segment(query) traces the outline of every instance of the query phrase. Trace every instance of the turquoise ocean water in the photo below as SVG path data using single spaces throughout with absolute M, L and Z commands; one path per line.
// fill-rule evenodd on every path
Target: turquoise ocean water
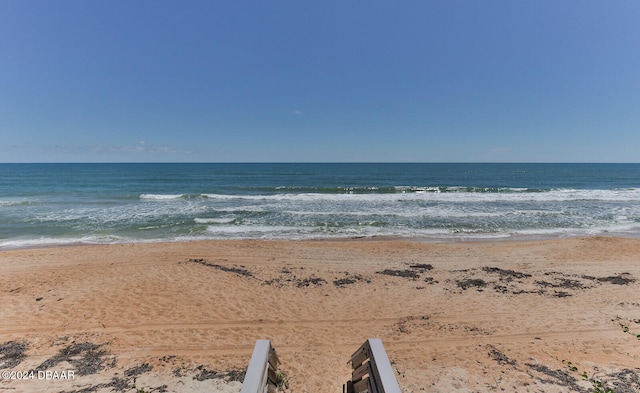
M 607 233 L 630 236 L 640 236 L 640 164 L 285 164 L 0 164 L 0 248 L 81 243 L 124 243 L 208 239 L 308 239 L 392 236 L 431 240 L 505 239 L 528 237 L 564 237 Z

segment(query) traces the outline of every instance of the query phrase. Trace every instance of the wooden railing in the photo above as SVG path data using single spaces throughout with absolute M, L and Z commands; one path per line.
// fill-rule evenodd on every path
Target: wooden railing
M 271 393 L 275 392 L 277 383 L 276 372 L 279 362 L 276 353 L 269 340 L 257 340 L 255 345 L 243 383 L 241 393 Z
M 351 357 L 352 377 L 343 387 L 343 393 L 401 393 L 399 386 L 383 345 L 381 339 L 368 339 Z M 277 381 L 276 372 L 279 362 L 277 355 L 269 340 L 257 340 L 255 345 L 243 383 L 241 393 L 272 393 L 276 392 Z
M 343 387 L 343 393 L 401 393 L 399 386 L 383 345 L 381 339 L 369 339 L 351 356 L 352 372 L 352 378 Z

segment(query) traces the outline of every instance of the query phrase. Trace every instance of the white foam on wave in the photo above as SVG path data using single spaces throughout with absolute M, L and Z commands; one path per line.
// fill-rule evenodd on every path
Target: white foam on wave
M 141 194 L 139 199 L 146 200 L 174 200 L 184 198 L 186 194 Z
M 303 226 L 299 227 L 287 226 L 223 226 L 208 227 L 209 236 L 214 239 L 254 239 L 287 240 L 334 239 L 389 237 L 424 239 L 430 239 L 436 241 L 447 241 L 468 239 L 475 240 L 505 239 L 514 236 L 508 232 L 496 232 L 490 233 L 478 231 L 462 231 L 454 232 L 449 229 L 441 228 L 423 228 L 419 229 L 403 227 L 383 228 L 376 226 L 369 226 L 365 224 L 357 227 L 338 228 L 334 227 L 315 227 Z
M 209 194 L 202 194 L 203 197 L 214 200 L 236 200 L 259 201 L 304 201 L 327 200 L 347 200 L 362 199 L 360 200 L 377 199 L 387 197 L 392 197 L 400 194 L 376 194 L 338 193 L 334 194 L 318 193 L 282 193 L 280 194 L 246 195 Z
M 597 190 L 567 189 L 557 189 L 549 191 L 537 192 L 455 192 L 401 194 L 408 200 L 413 199 L 419 199 L 440 202 L 453 202 L 458 203 L 475 202 L 479 203 L 492 202 L 514 202 L 518 203 L 529 202 L 560 202 L 583 201 L 623 202 L 636 201 L 640 199 L 640 189 Z
M 616 232 L 640 233 L 640 188 L 605 190 L 559 189 L 548 190 L 508 189 L 478 190 L 450 187 L 445 190 L 414 187 L 410 192 L 354 193 L 282 193 L 258 195 L 190 194 L 141 194 L 138 199 L 123 199 L 124 203 L 103 202 L 84 204 L 49 203 L 15 198 L 0 199 L 0 214 L 25 225 L 21 234 L 29 234 L 33 224 L 43 224 L 47 236 L 56 233 L 63 237 L 76 232 L 77 238 L 62 239 L 58 238 L 46 239 L 7 238 L 15 235 L 10 233 L 0 243 L 0 247 L 25 247 L 80 243 L 111 243 L 148 241 L 151 237 L 170 242 L 188 234 L 198 238 L 244 238 L 295 239 L 391 236 L 457 239 L 523 236 L 574 236 Z M 126 238 L 80 237 L 88 234 L 103 233 L 108 229 Z M 23 203 L 35 203 L 28 208 L 8 208 Z M 55 231 L 46 228 L 61 228 Z
M 299 231 L 305 227 L 290 226 L 266 225 L 251 225 L 249 226 L 212 226 L 207 229 L 213 232 L 238 233 L 243 232 L 270 232 L 293 231 Z
M 196 218 L 195 217 L 194 222 L 198 224 L 226 224 L 231 223 L 237 219 L 235 218 Z
M 604 201 L 631 201 L 640 200 L 640 188 L 605 190 L 573 189 L 557 189 L 531 192 L 522 188 L 499 188 L 494 191 L 477 192 L 473 191 L 465 191 L 465 187 L 397 187 L 399 193 L 288 193 L 261 195 L 201 194 L 201 196 L 211 200 L 242 200 L 254 202 L 281 202 L 285 201 L 294 202 L 316 202 L 320 201 L 335 202 L 350 202 L 354 201 L 369 202 L 411 201 L 464 202 L 486 202 L 490 201 L 505 202 L 556 202 L 585 200 Z M 440 190 L 446 188 L 446 192 Z
M 233 207 L 229 207 L 217 208 L 214 210 L 218 213 L 229 213 L 236 214 L 244 212 L 249 212 L 256 213 L 267 212 L 273 209 L 277 210 L 278 206 L 274 205 L 259 204 L 257 205 L 244 205 Z
M 81 227 L 91 226 L 96 224 L 103 225 L 126 225 L 150 219 L 160 219 L 173 216 L 176 217 L 186 215 L 202 213 L 203 209 L 195 204 L 182 204 L 178 205 L 161 203 L 157 204 L 143 202 L 143 203 L 120 205 L 106 207 L 100 206 L 88 206 L 50 211 L 46 211 L 31 216 L 28 220 L 35 222 L 66 223 L 77 221 L 77 225 Z
M 248 225 L 244 226 L 234 225 L 217 226 L 208 226 L 207 231 L 214 236 L 244 238 L 271 238 L 290 237 L 301 234 L 313 229 L 308 227 L 289 226 L 277 225 Z
M 34 202 L 34 201 L 26 199 L 21 199 L 19 200 L 0 200 L 0 207 L 18 206 L 23 205 L 28 205 Z
M 36 247 L 43 247 L 69 245 L 80 244 L 113 244 L 134 242 L 133 239 L 129 239 L 122 237 L 111 235 L 96 235 L 92 236 L 66 237 L 57 238 L 47 237 L 28 238 L 26 237 L 21 238 L 9 239 L 0 242 L 0 249 L 4 248 L 13 249 Z

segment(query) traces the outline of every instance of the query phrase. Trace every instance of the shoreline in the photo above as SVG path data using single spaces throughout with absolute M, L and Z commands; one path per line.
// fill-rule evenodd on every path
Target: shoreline
M 473 241 L 438 243 L 403 239 L 243 240 L 210 240 L 183 242 L 61 246 L 0 251 L 0 338 L 0 370 L 74 370 L 75 380 L 39 381 L 0 380 L 0 388 L 29 392 L 76 391 L 116 392 L 119 387 L 135 387 L 157 392 L 238 391 L 256 339 L 271 339 L 290 382 L 289 392 L 339 391 L 349 375 L 348 358 L 368 338 L 381 337 L 404 393 L 419 392 L 422 388 L 437 392 L 501 391 L 536 392 L 589 391 L 590 384 L 580 373 L 640 390 L 640 307 L 636 296 L 640 291 L 640 239 L 602 236 L 547 240 Z
M 216 238 L 178 239 L 134 240 L 128 241 L 104 243 L 96 242 L 85 242 L 78 240 L 66 242 L 34 244 L 15 246 L 0 246 L 0 252 L 7 251 L 29 249 L 46 249 L 70 247 L 97 246 L 122 245 L 166 244 L 208 242 L 245 241 L 286 242 L 341 242 L 374 241 L 396 241 L 435 244 L 477 243 L 508 242 L 551 241 L 555 240 L 588 238 L 607 237 L 627 239 L 640 239 L 640 232 L 612 232 L 607 231 L 594 234 L 510 234 L 491 236 L 408 236 L 383 235 L 340 237 L 325 237 L 296 239 L 292 238 L 234 238 L 222 239 Z

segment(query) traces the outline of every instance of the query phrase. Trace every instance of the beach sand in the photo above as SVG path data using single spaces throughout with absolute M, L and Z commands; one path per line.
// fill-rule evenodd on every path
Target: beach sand
M 256 339 L 270 339 L 281 361 L 280 369 L 288 376 L 289 392 L 339 392 L 350 375 L 349 356 L 368 338 L 381 338 L 403 392 L 593 392 L 593 383 L 584 377 L 617 384 L 615 392 L 640 392 L 640 240 L 608 237 L 549 240 L 436 243 L 395 240 L 304 241 L 212 241 L 153 244 L 100 245 L 0 251 L 0 372 L 0 392 L 199 392 L 238 392 Z M 7 379 L 7 371 L 23 372 L 36 371 L 32 380 Z

